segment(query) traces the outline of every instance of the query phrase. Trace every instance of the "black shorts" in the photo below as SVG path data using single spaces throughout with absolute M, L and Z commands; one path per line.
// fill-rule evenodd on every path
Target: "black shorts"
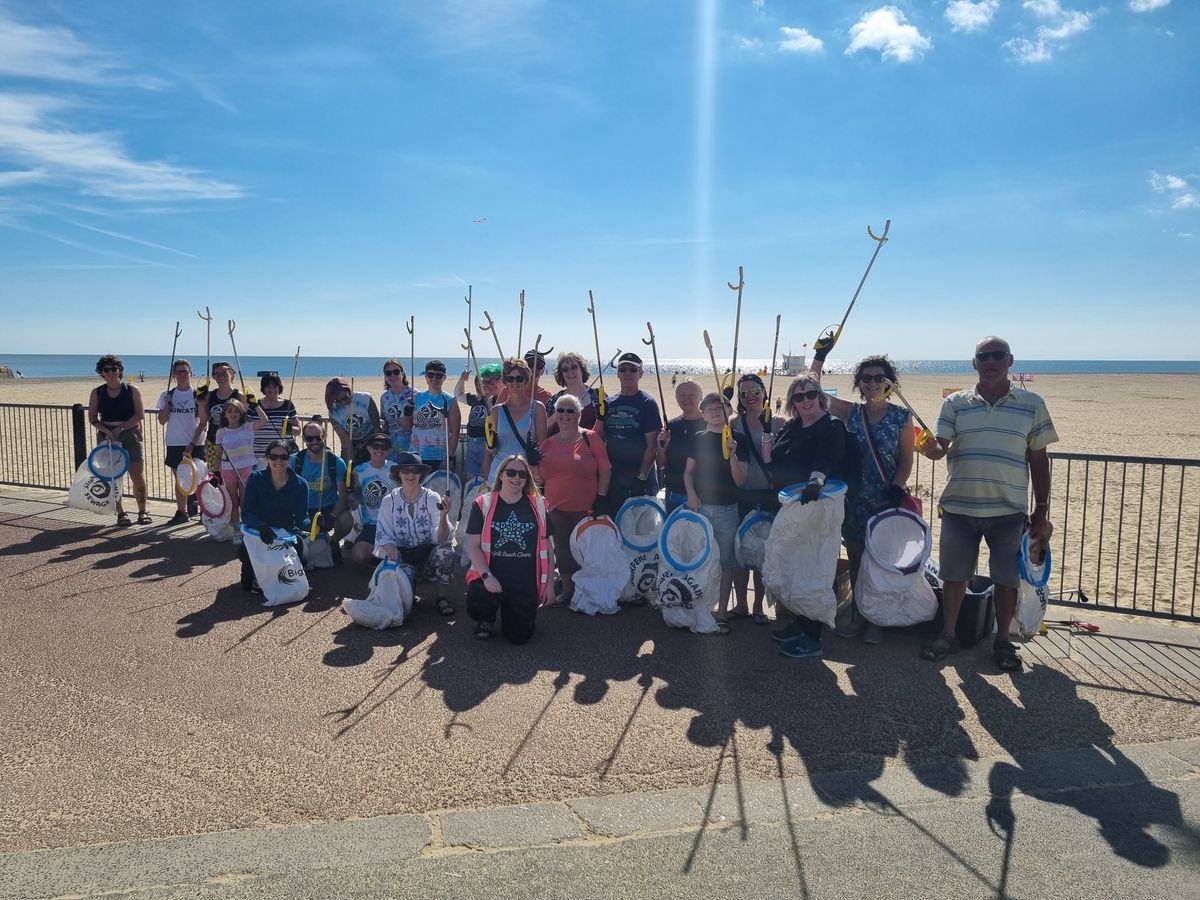
M 376 536 L 377 524 L 370 524 L 363 526 L 359 534 L 355 539 L 355 543 L 368 543 L 374 546 Z
M 164 461 L 166 466 L 173 470 L 179 466 L 182 461 L 184 454 L 189 448 L 185 445 L 179 446 L 167 446 L 166 453 Z M 201 445 L 197 445 L 191 448 L 193 457 L 204 460 L 204 447 Z

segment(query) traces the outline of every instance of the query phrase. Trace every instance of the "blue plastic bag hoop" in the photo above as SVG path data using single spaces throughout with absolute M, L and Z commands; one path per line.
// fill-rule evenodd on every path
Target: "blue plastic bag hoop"
M 679 507 L 668 517 L 661 530 L 658 543 L 660 553 L 664 561 L 674 570 L 680 572 L 692 571 L 705 563 L 711 554 L 713 539 L 711 525 L 706 518 L 684 507 Z M 687 564 L 675 559 L 670 553 L 667 542 L 668 533 L 670 528 L 685 520 L 697 522 L 704 528 L 707 539 L 707 544 L 703 553 L 695 562 Z
M 445 468 L 432 470 L 422 481 L 422 486 L 427 486 L 431 480 L 437 478 L 444 479 L 447 475 Z M 457 474 L 451 470 L 449 473 L 449 483 L 452 489 L 457 491 L 462 486 Z
M 1031 573 L 1032 567 L 1029 560 L 1029 531 L 1024 531 L 1018 553 L 1019 572 L 1021 579 L 1036 588 L 1044 588 L 1050 579 L 1052 568 L 1052 553 L 1049 544 L 1047 544 L 1045 560 L 1042 566 L 1042 573 L 1040 577 L 1034 577 Z
M 866 551 L 876 562 L 885 567 L 901 574 L 910 575 L 923 569 L 932 549 L 931 530 L 923 518 L 912 511 L 900 508 L 890 508 L 876 514 L 870 518 L 867 524 L 867 540 L 865 544 Z M 915 523 L 922 529 L 925 549 L 920 559 L 906 566 L 901 567 L 890 561 L 881 559 L 874 552 L 870 539 L 870 535 L 873 528 L 877 523 L 896 517 Z
M 96 446 L 87 458 L 87 466 L 93 476 L 105 481 L 115 481 L 126 473 L 130 464 L 130 454 L 122 445 L 105 443 Z M 112 462 L 115 455 L 116 465 L 103 470 L 99 466 L 102 461 Z
M 480 475 L 474 476 L 468 481 L 464 490 L 464 496 L 474 490 L 478 487 L 485 484 L 484 480 Z
M 737 534 L 739 542 L 744 540 L 745 536 L 752 527 L 762 521 L 773 522 L 774 515 L 762 512 L 760 508 L 752 511 L 747 515 L 739 527 Z
M 830 498 L 845 494 L 847 490 L 847 483 L 836 479 L 828 479 L 823 486 L 819 495 L 821 499 Z M 782 505 L 799 501 L 801 491 L 806 487 L 806 482 L 800 482 L 781 489 L 778 493 L 778 499 Z
M 622 505 L 614 518 L 623 545 L 638 552 L 643 552 L 653 549 L 657 542 L 657 538 L 649 543 L 644 545 L 636 544 L 626 538 L 625 533 L 621 525 L 622 519 L 626 512 L 640 506 L 654 506 L 662 516 L 666 518 L 665 506 L 655 497 L 630 497 Z

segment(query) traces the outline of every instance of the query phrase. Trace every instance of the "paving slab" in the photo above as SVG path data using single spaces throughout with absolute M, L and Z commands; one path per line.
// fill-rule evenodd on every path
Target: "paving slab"
M 544 844 L 583 836 L 583 830 L 579 821 L 564 803 L 541 803 L 497 809 L 453 811 L 440 816 L 442 843 L 447 847 L 463 846 L 493 848 Z

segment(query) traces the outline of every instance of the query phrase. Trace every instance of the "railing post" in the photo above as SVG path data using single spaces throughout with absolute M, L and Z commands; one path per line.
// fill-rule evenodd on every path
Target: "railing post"
M 74 455 L 74 470 L 84 463 L 88 455 L 86 443 L 86 420 L 84 407 L 77 403 L 71 407 L 72 432 Z

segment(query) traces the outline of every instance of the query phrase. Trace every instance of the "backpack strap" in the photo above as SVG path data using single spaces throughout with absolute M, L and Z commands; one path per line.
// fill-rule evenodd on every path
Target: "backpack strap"
M 752 456 L 767 480 L 768 486 L 772 486 L 772 478 L 771 473 L 763 461 L 760 453 L 754 442 L 748 423 L 746 414 L 744 411 L 740 413 L 740 419 L 742 426 L 742 431 L 746 438 L 746 442 Z

